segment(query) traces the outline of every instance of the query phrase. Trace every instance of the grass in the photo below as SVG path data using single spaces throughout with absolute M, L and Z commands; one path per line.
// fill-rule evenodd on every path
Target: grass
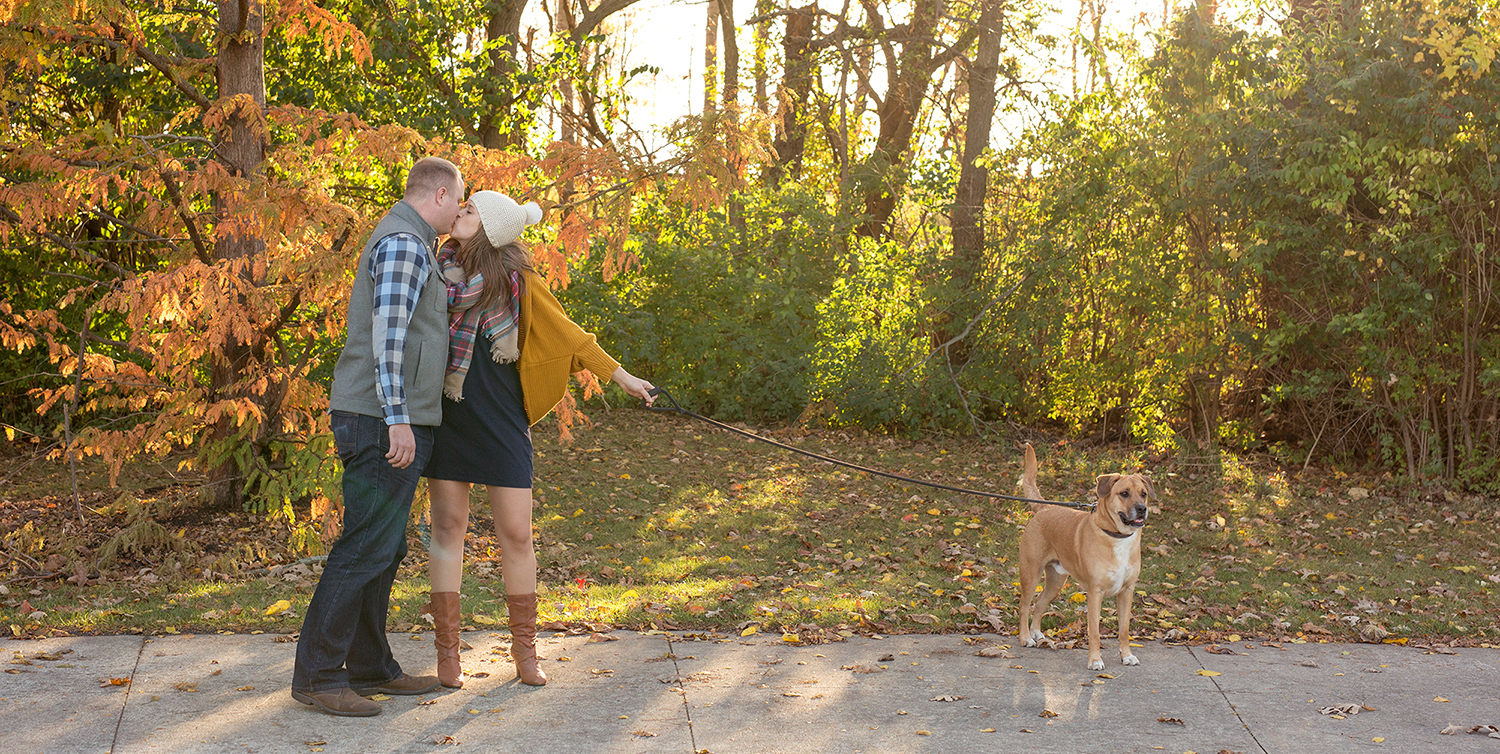
M 585 631 L 612 627 L 781 632 L 791 641 L 820 642 L 855 633 L 1016 630 L 1016 541 L 1028 515 L 1023 506 L 865 477 L 679 418 L 622 411 L 596 413 L 594 425 L 565 448 L 546 427 L 537 430 L 536 524 L 544 621 Z M 1145 469 L 1155 479 L 1159 507 L 1148 526 L 1133 631 L 1138 637 L 1203 642 L 1250 638 L 1286 641 L 1378 640 L 1457 644 L 1500 644 L 1500 571 L 1492 536 L 1500 511 L 1483 499 L 1324 469 L 1282 470 L 1265 457 L 1224 455 L 1209 460 L 1150 456 L 1140 448 L 1084 448 L 1060 443 L 1041 448 L 1043 491 L 1055 498 L 1086 499 L 1097 473 Z M 16 636 L 54 633 L 295 632 L 316 581 L 316 564 L 298 566 L 289 546 L 296 524 L 242 514 L 207 515 L 171 498 L 182 488 L 131 493 L 143 506 L 107 505 L 120 495 L 90 477 L 92 509 L 79 524 L 63 491 L 66 469 L 39 466 L 31 476 L 0 489 L 7 528 L 0 619 Z M 949 484 L 1012 493 L 1019 455 L 1009 441 L 937 438 L 915 442 L 836 431 L 777 434 L 785 442 L 868 465 Z M 490 520 L 476 493 L 464 587 L 466 621 L 476 627 L 504 624 L 503 588 Z M 37 576 L 47 558 L 68 575 L 143 515 L 149 515 L 191 547 L 158 547 L 91 574 L 102 581 L 88 586 Z M 420 630 L 415 612 L 425 601 L 424 553 L 413 528 L 413 551 L 396 584 L 390 624 L 397 630 Z M 1082 638 L 1084 605 L 1070 584 L 1043 623 L 1063 643 Z

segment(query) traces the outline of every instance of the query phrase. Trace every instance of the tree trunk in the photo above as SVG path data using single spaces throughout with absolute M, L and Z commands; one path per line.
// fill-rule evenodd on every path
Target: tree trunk
M 504 80 L 514 77 L 518 69 L 517 54 L 520 22 L 528 0 L 493 0 L 487 6 L 486 39 L 491 43 L 503 39 L 503 44 L 491 45 L 487 50 L 490 66 L 485 82 L 485 103 L 495 98 L 494 87 Z M 512 121 L 506 124 L 506 129 L 502 131 L 499 123 L 502 112 L 509 111 L 514 103 L 514 96 L 506 96 L 503 100 L 491 105 L 491 111 L 483 114 L 480 125 L 481 144 L 489 149 L 514 149 L 522 145 L 525 139 L 524 125 Z
M 768 38 L 769 21 L 763 20 L 756 24 L 754 33 L 753 76 L 755 81 L 754 96 L 754 108 L 762 114 L 769 115 L 770 110 L 767 86 L 767 56 L 769 44 Z M 755 15 L 759 17 L 771 11 L 771 0 L 756 0 Z
M 883 235 L 907 180 L 906 158 L 913 138 L 916 122 L 932 80 L 932 73 L 948 60 L 956 49 L 966 48 L 977 32 L 977 28 L 968 30 L 953 47 L 939 54 L 936 39 L 931 36 L 944 10 L 946 0 L 917 0 L 907 23 L 891 28 L 891 39 L 882 42 L 887 60 L 888 89 L 877 109 L 879 128 L 875 146 L 862 164 L 855 178 L 863 195 L 864 219 L 855 231 L 859 236 L 874 238 Z M 899 55 L 894 51 L 892 40 L 900 41 L 901 49 Z
M 559 109 L 561 125 L 560 139 L 564 142 L 576 144 L 578 140 L 574 119 L 576 115 L 576 100 L 574 86 L 571 77 L 565 76 L 559 81 L 560 97 Z M 554 37 L 573 37 L 576 25 L 572 13 L 569 0 L 557 0 L 556 7 Z M 583 53 L 583 43 L 578 41 L 580 59 Z
M 989 145 L 996 103 L 996 86 L 1001 48 L 1001 20 L 1004 0 L 984 0 L 979 21 L 980 30 L 976 55 L 969 68 L 968 89 L 968 109 L 959 179 L 957 184 L 951 226 L 953 250 L 953 277 L 963 290 L 970 290 L 982 268 L 985 248 L 984 211 L 988 185 L 988 169 L 979 162 Z
M 217 0 L 219 43 L 216 65 L 219 102 L 235 97 L 249 97 L 256 107 L 233 106 L 220 129 L 216 157 L 227 174 L 241 180 L 235 188 L 216 190 L 213 195 L 216 223 L 227 224 L 240 212 L 241 192 L 256 190 L 267 148 L 261 117 L 265 107 L 263 9 L 259 0 Z M 226 417 L 216 422 L 207 440 L 220 460 L 207 472 L 215 507 L 232 507 L 241 503 L 245 492 L 240 469 L 228 446 L 238 430 L 233 421 Z M 241 381 L 252 354 L 253 345 L 230 335 L 210 359 L 210 401 L 229 400 L 251 396 Z M 264 253 L 264 239 L 243 232 L 216 232 L 213 253 L 214 263 L 246 259 Z M 249 276 L 251 265 L 245 265 L 240 274 Z
M 734 18 L 733 0 L 716 0 L 720 11 L 723 48 L 723 91 L 722 100 L 726 109 L 732 114 L 737 111 L 739 87 L 739 55 Z
M 772 145 L 777 157 L 775 163 L 767 169 L 765 179 L 768 184 L 777 185 L 786 177 L 800 179 L 807 131 L 802 111 L 811 91 L 814 62 L 809 54 L 817 8 L 814 4 L 790 10 L 786 17 L 786 31 L 783 44 L 784 50 L 783 80 L 777 92 L 778 126 Z
M 715 111 L 717 107 L 718 69 L 718 23 L 720 14 L 718 0 L 707 0 L 706 11 L 703 86 L 704 103 L 703 110 L 705 114 Z

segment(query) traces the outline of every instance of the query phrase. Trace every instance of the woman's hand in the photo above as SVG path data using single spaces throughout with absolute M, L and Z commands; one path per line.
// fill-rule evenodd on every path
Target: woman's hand
M 648 392 L 655 387 L 650 382 L 643 380 L 632 375 L 622 367 L 617 367 L 611 375 L 611 380 L 617 384 L 629 394 L 645 401 L 648 406 L 654 403 L 655 397 Z

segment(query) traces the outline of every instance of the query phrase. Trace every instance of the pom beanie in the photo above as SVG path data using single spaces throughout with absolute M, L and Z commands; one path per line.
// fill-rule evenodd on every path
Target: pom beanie
M 517 240 L 520 236 L 524 227 L 539 222 L 542 218 L 542 209 L 534 202 L 519 204 L 509 197 L 494 191 L 483 190 L 472 193 L 468 201 L 476 209 L 489 242 L 496 248 L 501 248 Z

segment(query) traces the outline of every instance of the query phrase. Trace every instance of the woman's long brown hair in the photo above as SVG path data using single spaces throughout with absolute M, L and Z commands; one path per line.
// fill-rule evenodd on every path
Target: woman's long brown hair
M 457 259 L 467 276 L 479 271 L 484 277 L 484 289 L 476 305 L 486 310 L 494 305 L 509 305 L 511 296 L 510 273 L 514 271 L 528 272 L 534 270 L 531 253 L 526 245 L 518 240 L 498 249 L 489 242 L 487 235 L 481 226 L 480 232 L 469 239 L 460 242 Z

